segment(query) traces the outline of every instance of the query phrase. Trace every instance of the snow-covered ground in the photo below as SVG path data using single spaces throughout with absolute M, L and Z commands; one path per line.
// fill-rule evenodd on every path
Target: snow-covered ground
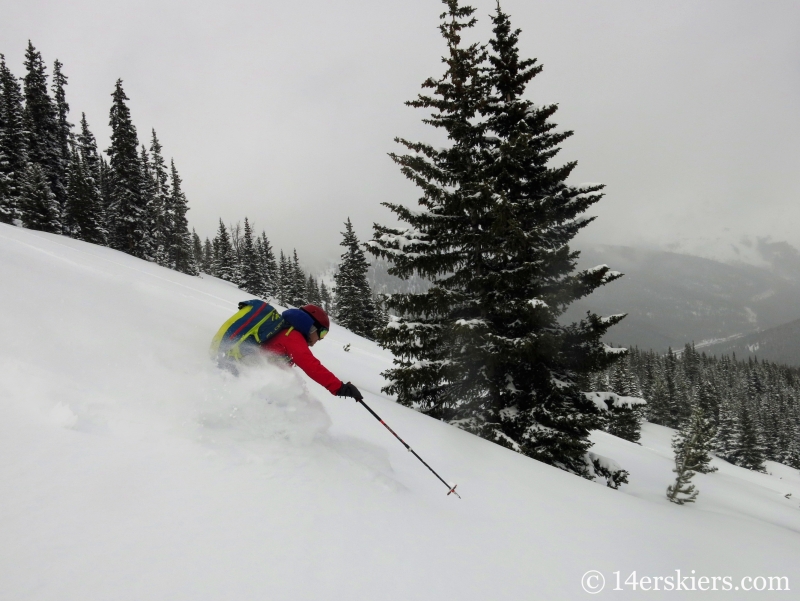
M 382 372 L 392 359 L 375 345 L 337 327 L 313 350 L 333 371 L 365 392 L 365 400 L 446 479 L 456 481 L 463 500 L 456 499 L 361 407 L 349 399 L 335 398 L 295 370 L 266 366 L 236 378 L 215 368 L 206 354 L 211 336 L 247 294 L 212 277 L 190 278 L 105 248 L 0 224 L 0 600 L 367 600 L 456 599 L 460 600 L 585 599 L 581 577 L 594 569 L 606 578 L 604 597 L 640 595 L 623 582 L 631 575 L 655 577 L 728 577 L 733 588 L 745 577 L 786 576 L 793 590 L 800 590 L 800 478 L 796 471 L 770 463 L 771 475 L 753 473 L 720 462 L 717 474 L 695 476 L 701 494 L 694 505 L 674 506 L 663 494 L 673 477 L 669 429 L 646 424 L 641 447 L 598 431 L 595 450 L 629 469 L 631 482 L 618 492 L 543 465 L 400 406 L 380 394 Z M 715 593 L 724 598 L 795 598 L 796 593 L 729 591 Z M 710 594 L 672 591 L 662 594 L 681 599 Z M 623 590 L 615 592 L 617 570 Z

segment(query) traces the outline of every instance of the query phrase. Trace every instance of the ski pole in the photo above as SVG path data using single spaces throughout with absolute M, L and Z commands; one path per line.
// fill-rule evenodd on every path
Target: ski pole
M 449 491 L 446 495 L 455 494 L 458 498 L 462 498 L 456 491 L 457 484 L 453 485 L 452 487 L 440 476 L 401 438 L 389 426 L 363 401 L 363 397 L 356 399 L 356 402 L 360 403 L 383 425 L 404 445 L 409 452 L 410 452 L 424 465 L 443 483 L 445 484 Z

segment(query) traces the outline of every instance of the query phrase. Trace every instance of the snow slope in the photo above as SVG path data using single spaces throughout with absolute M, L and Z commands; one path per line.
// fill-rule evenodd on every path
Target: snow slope
M 348 399 L 337 399 L 295 370 L 266 366 L 236 378 L 215 368 L 206 355 L 210 337 L 247 295 L 214 277 L 191 278 L 105 248 L 0 224 L 0 599 L 7 600 L 432 599 L 583 599 L 582 575 L 597 569 L 607 578 L 603 595 L 630 596 L 640 592 L 614 591 L 613 571 L 653 576 L 688 574 L 732 577 L 787 576 L 793 588 L 800 588 L 800 479 L 794 470 L 771 464 L 773 475 L 755 474 L 720 462 L 720 472 L 695 478 L 701 493 L 696 505 L 669 505 L 663 494 L 672 479 L 668 429 L 646 425 L 642 447 L 596 432 L 596 452 L 611 457 L 631 472 L 631 484 L 617 492 L 543 465 L 400 406 L 380 394 L 382 372 L 392 359 L 375 345 L 337 327 L 313 350 L 337 375 L 358 385 L 373 408 L 447 479 L 457 481 L 463 500 L 456 499 L 361 407 Z M 724 598 L 792 598 L 793 593 L 729 591 Z M 671 598 L 691 598 L 705 594 L 679 592 Z

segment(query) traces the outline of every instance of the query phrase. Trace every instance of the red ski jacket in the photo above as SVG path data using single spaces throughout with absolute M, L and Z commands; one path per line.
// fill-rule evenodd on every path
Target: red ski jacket
M 291 364 L 299 366 L 309 377 L 330 391 L 334 395 L 338 392 L 343 383 L 334 374 L 324 367 L 312 353 L 303 334 L 295 329 L 291 329 L 287 331 L 282 331 L 264 343 L 263 348 L 269 352 L 287 357 Z

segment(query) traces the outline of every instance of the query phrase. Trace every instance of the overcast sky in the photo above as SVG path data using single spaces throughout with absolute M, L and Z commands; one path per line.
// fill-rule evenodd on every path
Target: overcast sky
M 111 0 L 0 0 L 0 49 L 13 72 L 23 76 L 23 54 L 29 38 L 51 68 L 56 57 L 64 64 L 73 123 L 84 112 L 103 149 L 108 145 L 110 96 L 117 78 L 122 78 L 140 140 L 147 141 L 155 127 L 168 157 L 175 157 L 190 203 L 190 224 L 203 236 L 212 236 L 219 216 L 227 223 L 249 217 L 281 249 L 295 248 L 308 265 L 338 255 L 343 220 L 350 216 L 361 239 L 369 237 L 372 223 L 392 219 L 380 201 L 414 204 L 419 194 L 388 157 L 395 136 L 434 140 L 430 130 L 420 123 L 422 112 L 402 105 L 417 94 L 424 78 L 441 75 L 444 45 L 436 26 L 444 6 L 437 0 L 244 1 L 158 0 L 119 2 Z M 502 4 L 521 33 L 522 54 L 540 59 L 546 69 L 528 89 L 528 97 L 538 104 L 558 102 L 557 124 L 576 133 L 564 146 L 559 160 L 578 160 L 573 182 L 606 182 L 608 195 L 591 211 L 599 217 L 575 243 L 652 244 L 722 252 L 743 235 L 800 243 L 800 1 L 708 0 L 675 1 L 505 0 Z M 493 1 L 474 1 L 481 22 L 477 34 L 487 40 Z

